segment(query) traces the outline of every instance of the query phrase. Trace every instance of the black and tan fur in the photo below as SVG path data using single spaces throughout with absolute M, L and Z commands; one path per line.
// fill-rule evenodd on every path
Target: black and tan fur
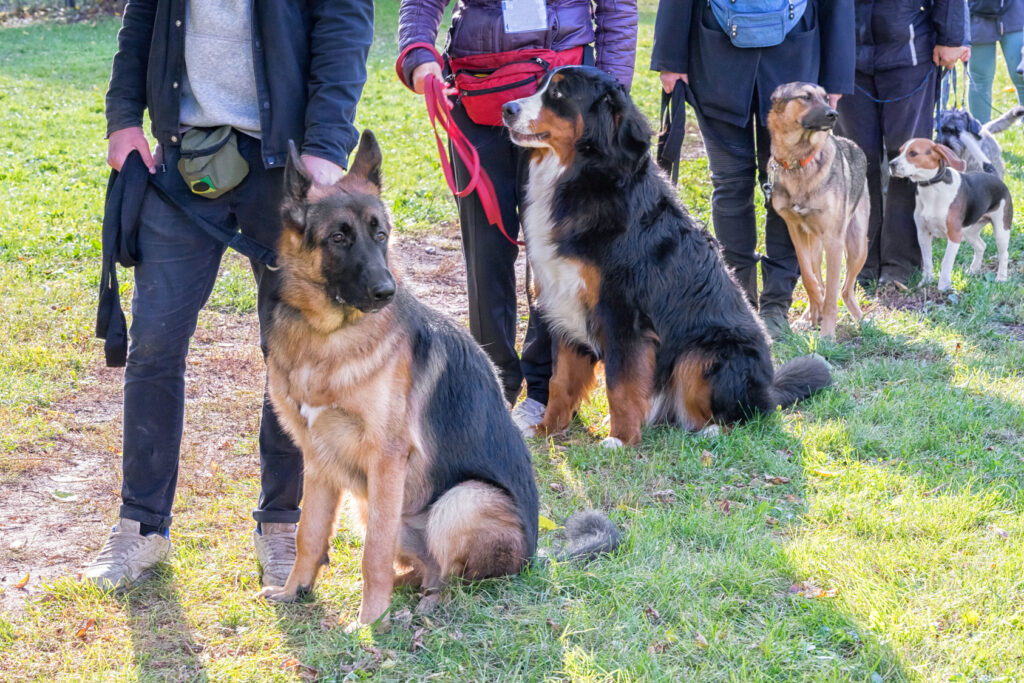
M 678 195 L 650 156 L 650 126 L 614 78 L 590 67 L 564 67 L 548 75 L 535 95 L 505 105 L 504 119 L 514 143 L 532 148 L 523 227 L 537 291 L 536 304 L 560 342 L 545 415 L 535 431 L 550 434 L 564 430 L 594 383 L 596 361 L 604 362 L 610 417 L 609 448 L 638 442 L 643 424 L 666 422 L 697 430 L 734 423 L 796 401 L 831 382 L 827 364 L 810 356 L 795 360 L 774 371 L 766 332 L 722 260 L 713 237 L 694 223 L 679 202 Z
M 538 524 L 538 499 L 529 451 L 509 415 L 493 366 L 465 330 L 417 301 L 391 273 L 387 247 L 392 222 L 379 196 L 381 153 L 373 134 L 365 131 L 350 172 L 333 187 L 313 184 L 293 148 L 285 175 L 284 228 L 279 247 L 282 286 L 268 335 L 269 394 L 285 428 L 303 451 L 304 496 L 297 538 L 297 559 L 285 586 L 264 588 L 262 596 L 288 602 L 313 586 L 327 553 L 343 493 L 350 493 L 365 534 L 362 565 L 363 591 L 357 622 L 371 624 L 386 614 L 395 584 L 415 584 L 425 591 L 417 609 L 428 610 L 438 601 L 438 592 L 452 576 L 476 579 L 517 573 L 535 553 Z M 613 548 L 617 533 L 605 517 L 590 515 L 573 540 L 573 556 Z
M 797 254 L 802 278 L 809 302 L 807 317 L 812 326 L 821 321 L 821 336 L 834 337 L 838 314 L 841 272 L 845 253 L 846 271 L 841 291 L 844 303 L 855 320 L 863 318 L 855 294 L 856 278 L 866 261 L 870 204 L 866 175 L 866 156 L 851 140 L 832 135 L 831 130 L 837 119 L 837 113 L 829 104 L 825 90 L 815 84 L 796 82 L 779 86 L 773 93 L 767 124 L 771 139 L 772 158 L 769 162 L 772 206 L 785 221 Z M 822 278 L 821 261 L 824 253 L 827 277 Z

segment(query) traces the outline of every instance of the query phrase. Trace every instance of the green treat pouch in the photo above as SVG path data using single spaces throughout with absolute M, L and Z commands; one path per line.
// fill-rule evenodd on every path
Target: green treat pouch
M 183 135 L 181 147 L 181 155 L 177 166 L 182 177 L 193 193 L 208 198 L 215 198 L 238 186 L 248 173 L 249 165 L 238 151 L 237 138 L 233 128 L 227 125 L 216 128 L 192 128 Z

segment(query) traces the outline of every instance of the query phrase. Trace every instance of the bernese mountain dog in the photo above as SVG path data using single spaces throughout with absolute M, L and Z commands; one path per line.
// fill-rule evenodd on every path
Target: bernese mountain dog
M 670 182 L 650 157 L 650 125 L 614 78 L 593 67 L 564 67 L 548 73 L 533 96 L 507 103 L 502 117 L 514 143 L 532 149 L 523 225 L 536 291 L 536 304 L 559 341 L 546 412 L 533 433 L 552 434 L 565 431 L 581 402 L 594 387 L 596 361 L 604 363 L 610 413 L 610 435 L 602 444 L 611 448 L 639 442 L 643 423 L 671 423 L 693 430 L 712 430 L 791 404 L 830 384 L 831 375 L 825 360 L 810 356 L 795 359 L 774 370 L 766 331 L 721 258 L 716 240 L 688 216 Z

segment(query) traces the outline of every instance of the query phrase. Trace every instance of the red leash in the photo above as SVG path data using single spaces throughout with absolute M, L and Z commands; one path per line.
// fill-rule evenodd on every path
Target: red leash
M 454 105 L 444 93 L 444 84 L 431 74 L 424 80 L 424 97 L 429 119 L 434 132 L 440 163 L 450 190 L 457 197 L 465 197 L 476 190 L 488 221 L 497 226 L 505 238 L 517 245 L 522 246 L 526 243 L 511 238 L 504 227 L 493 184 L 486 172 L 481 166 L 478 152 L 457 125 L 451 113 Z M 460 191 L 457 187 L 453 169 L 449 160 L 449 156 L 438 129 L 439 125 L 447 134 L 452 155 L 457 155 L 470 172 L 470 180 L 466 187 Z M 401 64 L 411 49 L 420 48 L 428 49 L 438 62 L 443 64 L 441 57 L 433 45 L 426 43 L 414 43 L 403 49 L 396 62 L 396 71 L 400 80 L 404 82 Z

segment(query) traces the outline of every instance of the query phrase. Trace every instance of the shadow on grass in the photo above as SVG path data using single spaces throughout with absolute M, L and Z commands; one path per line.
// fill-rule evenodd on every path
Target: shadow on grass
M 148 581 L 125 597 L 125 606 L 135 659 L 141 680 L 194 681 L 207 679 L 200 653 L 203 648 L 195 639 L 181 599 L 173 570 L 165 567 L 157 571 Z

